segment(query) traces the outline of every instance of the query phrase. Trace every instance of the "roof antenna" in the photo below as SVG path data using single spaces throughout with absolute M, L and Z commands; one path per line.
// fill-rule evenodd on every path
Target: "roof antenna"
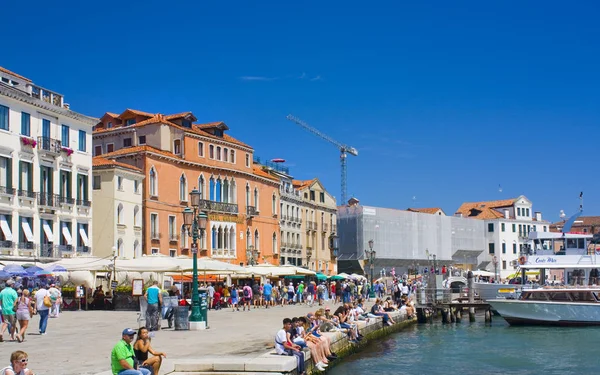
M 580 206 L 579 208 L 580 212 L 583 212 L 583 192 L 580 192 L 580 197 L 579 195 L 580 202 Z

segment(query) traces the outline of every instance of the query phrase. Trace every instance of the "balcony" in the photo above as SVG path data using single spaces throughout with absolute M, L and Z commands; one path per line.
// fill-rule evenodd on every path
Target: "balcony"
M 322 230 L 323 232 L 327 232 L 328 228 L 328 224 L 324 223 L 322 223 L 321 226 L 322 226 Z
M 0 241 L 0 249 L 12 249 L 14 246 L 14 242 L 10 241 Z
M 48 154 L 59 155 L 62 150 L 62 145 L 60 140 L 47 137 L 40 136 L 38 139 L 37 146 L 38 150 L 42 150 L 47 152 Z
M 179 235 L 171 233 L 169 235 L 169 241 L 172 242 L 177 242 L 179 239 Z
M 70 205 L 70 206 L 74 205 L 75 201 L 75 199 L 70 197 L 66 197 L 61 195 L 55 195 L 55 203 L 58 205 Z
M 282 221 L 287 221 L 288 216 L 286 215 L 282 215 L 281 218 Z
M 20 250 L 32 250 L 35 248 L 35 244 L 32 242 L 20 242 L 19 244 L 18 242 L 17 248 Z
M 247 215 L 248 217 L 252 217 L 257 216 L 258 211 L 257 211 L 256 207 L 252 206 L 247 206 Z
M 76 202 L 78 206 L 87 207 L 88 209 L 91 205 L 91 201 L 84 199 L 78 199 Z
M 151 232 L 151 239 L 154 240 L 159 240 L 161 236 L 160 237 L 160 233 L 156 232 Z
M 8 187 L 0 186 L 0 194 L 5 195 L 14 196 L 16 191 L 17 190 L 11 187 Z
M 38 193 L 38 205 L 42 207 L 54 207 L 55 205 L 54 199 L 54 195 L 49 193 Z
M 238 205 L 230 203 L 216 202 L 208 200 L 200 200 L 199 205 L 199 209 L 203 211 L 215 213 L 219 213 L 238 214 Z
M 90 253 L 91 251 L 91 247 L 89 246 L 77 246 L 76 251 L 78 253 Z
M 17 196 L 23 198 L 31 199 L 35 199 L 36 195 L 37 194 L 33 191 L 25 190 L 17 190 Z
M 53 258 L 60 257 L 55 253 L 59 253 L 58 251 L 58 247 L 53 245 L 52 243 L 46 243 L 40 245 L 40 252 L 39 254 L 40 258 Z
M 337 225 L 332 224 L 331 227 L 331 232 L 333 233 L 337 233 Z
M 72 253 L 73 251 L 73 246 L 71 245 L 58 245 L 57 248 L 58 252 L 61 253 Z

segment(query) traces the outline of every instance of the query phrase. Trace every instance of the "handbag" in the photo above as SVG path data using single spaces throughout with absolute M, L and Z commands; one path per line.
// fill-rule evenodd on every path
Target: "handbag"
M 50 295 L 45 295 L 43 299 L 43 305 L 47 307 L 52 307 L 52 302 L 49 296 Z

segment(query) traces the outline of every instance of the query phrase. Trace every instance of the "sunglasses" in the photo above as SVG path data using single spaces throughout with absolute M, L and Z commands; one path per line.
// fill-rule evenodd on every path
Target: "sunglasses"
M 25 359 L 21 359 L 20 362 L 23 363 L 27 363 L 28 362 L 28 358 L 23 358 Z

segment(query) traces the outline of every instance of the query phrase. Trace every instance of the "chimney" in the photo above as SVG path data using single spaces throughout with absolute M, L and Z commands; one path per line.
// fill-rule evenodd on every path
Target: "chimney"
M 70 110 L 70 104 L 68 103 L 63 103 L 63 107 L 68 110 Z
M 509 209 L 506 209 L 505 207 L 504 212 L 504 218 L 506 219 L 510 219 L 510 213 Z
M 542 221 L 542 213 L 540 212 L 535 212 L 535 215 L 536 221 Z
M 463 216 L 464 215 L 460 212 L 457 212 L 453 215 L 456 217 L 462 218 Z

